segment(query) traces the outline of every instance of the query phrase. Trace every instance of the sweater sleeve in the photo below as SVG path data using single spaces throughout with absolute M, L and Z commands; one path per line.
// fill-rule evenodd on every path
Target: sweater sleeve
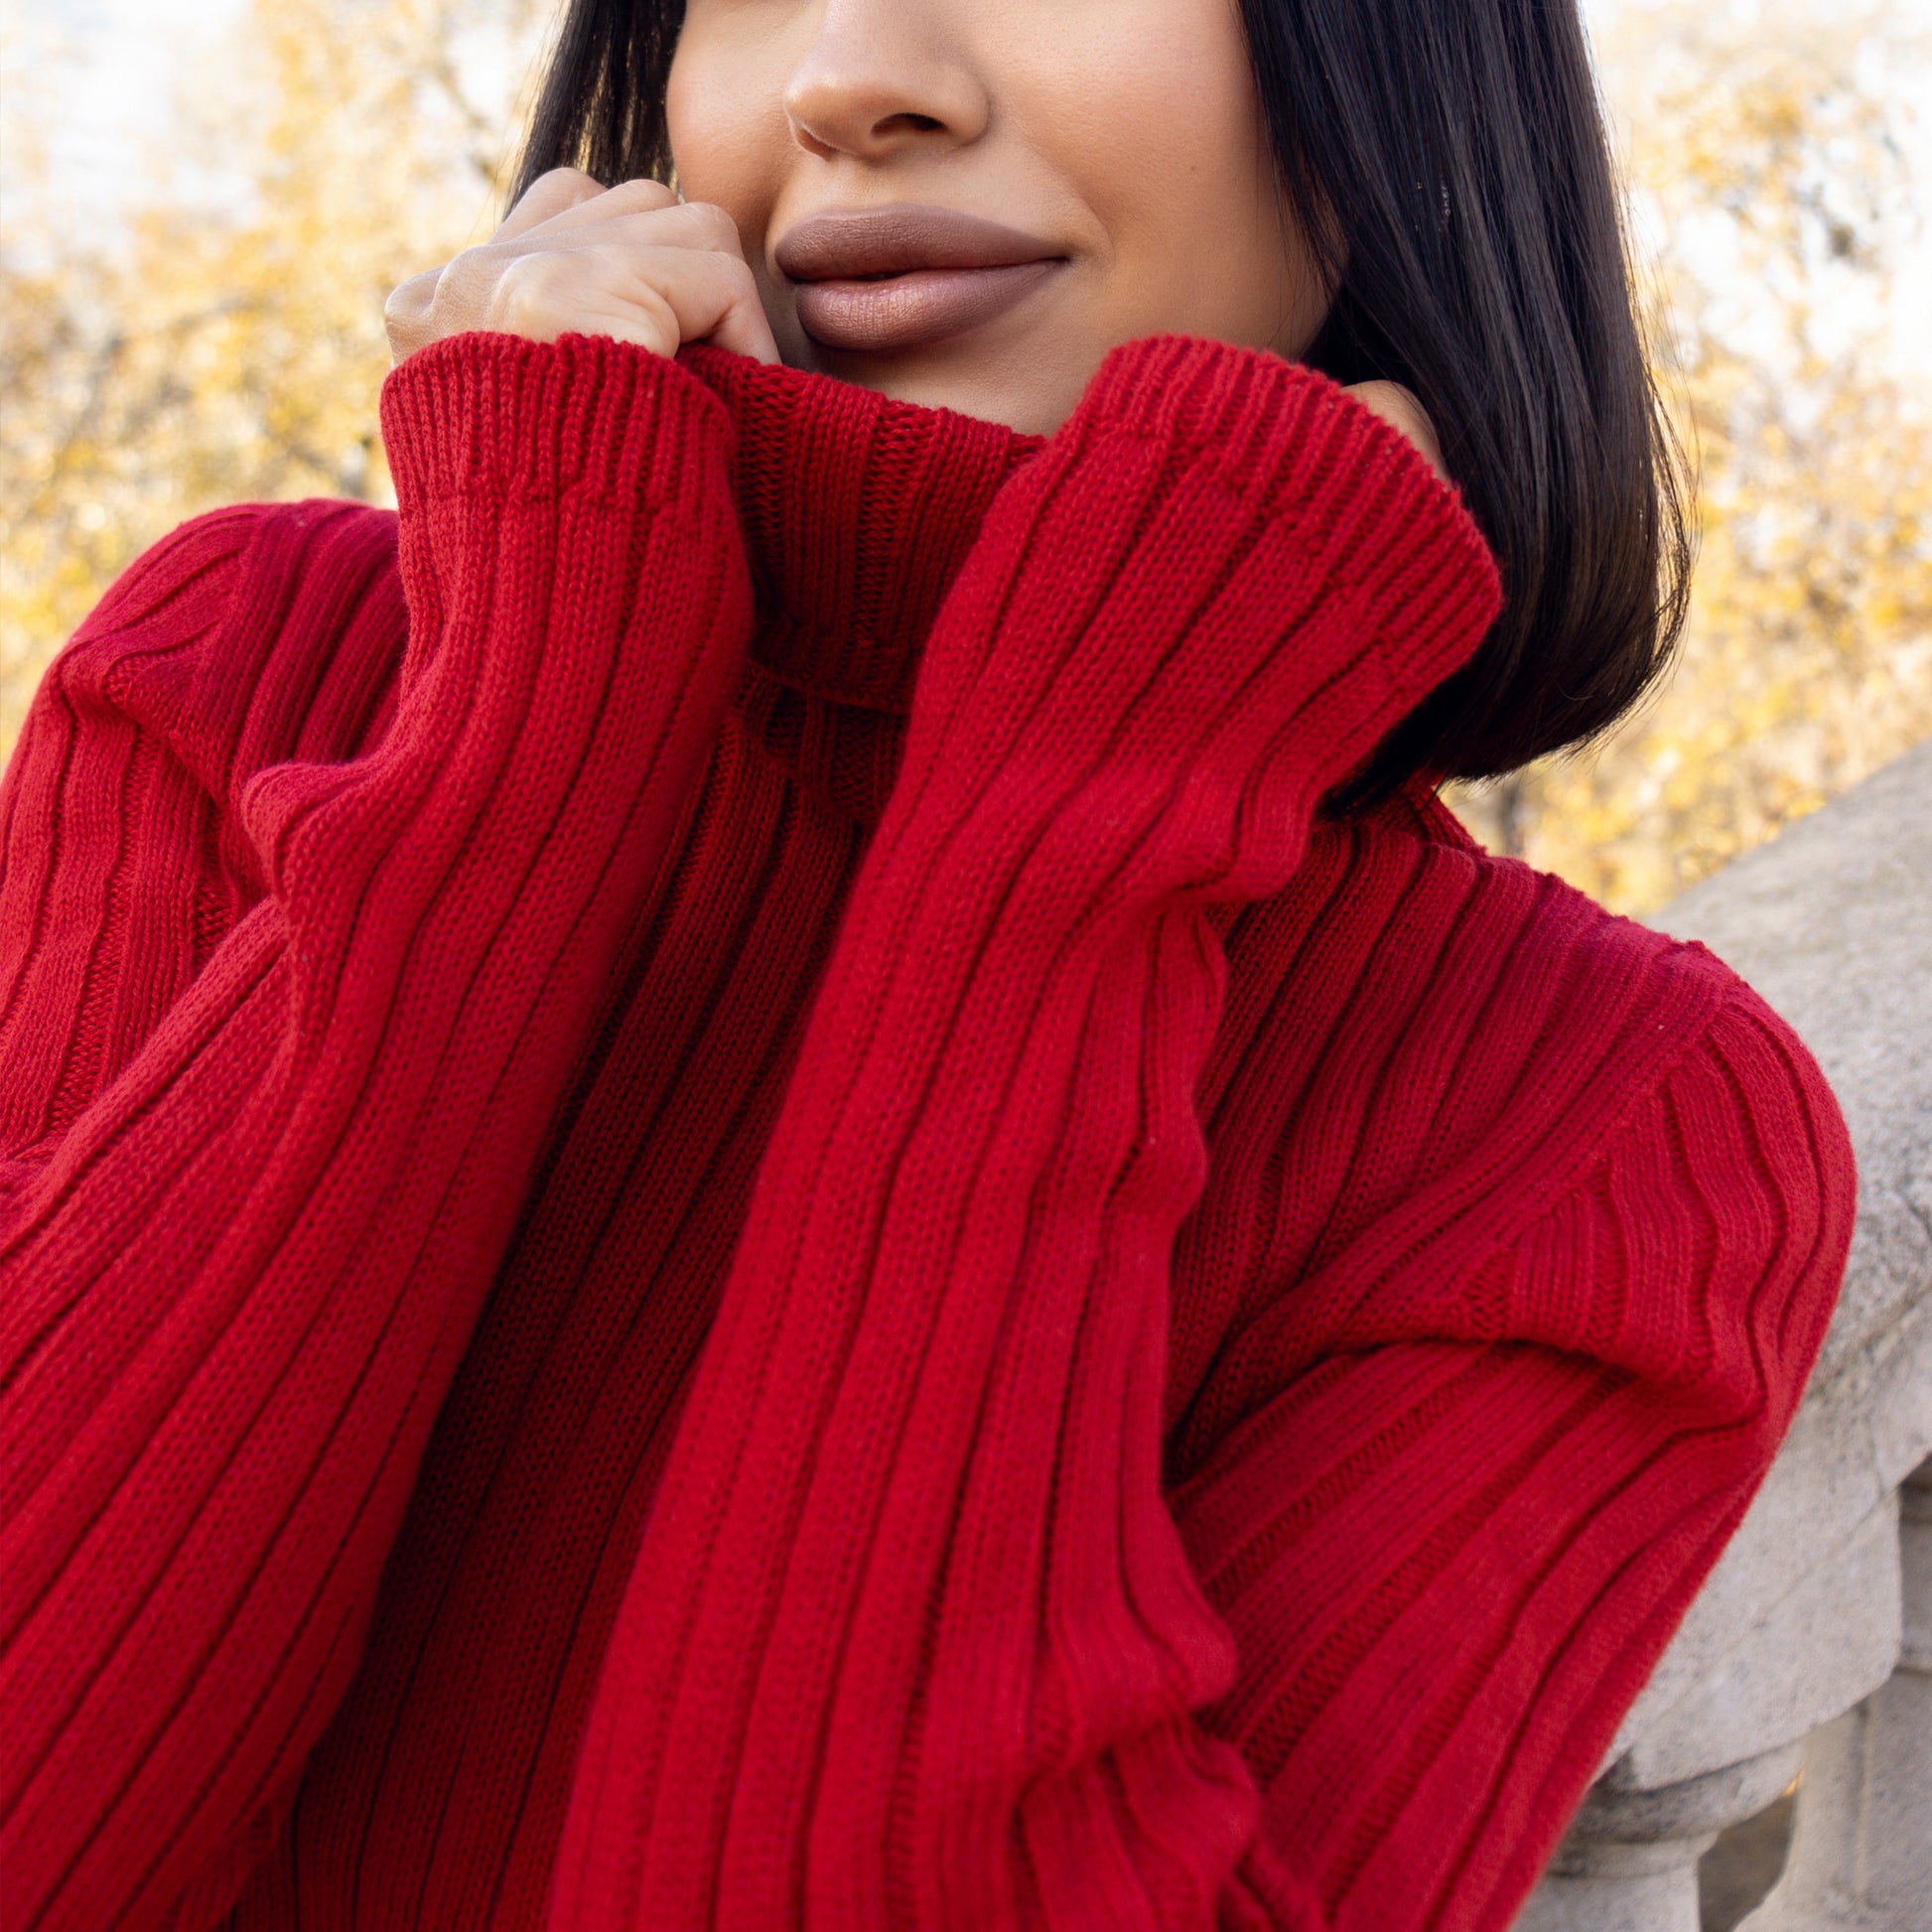
M 1448 1173 L 1424 1212 L 1380 1224 L 1269 1309 L 1216 1362 L 1196 1439 L 1172 1446 L 1187 1472 L 1169 1495 L 1186 1550 L 1241 1658 L 1235 1685 L 1204 1717 L 1241 1750 L 1265 1801 L 1260 1827 L 1235 1877 L 1260 1924 L 1331 1926 L 1337 1932 L 1502 1932 L 1513 1922 L 1632 1704 L 1772 1461 L 1824 1336 L 1844 1270 L 1857 1194 L 1852 1153 L 1839 1110 L 1816 1064 L 1776 1015 L 1733 980 L 1686 1046 L 1638 1084 L 1599 1149 L 1539 1203 L 1523 1184 L 1501 1195 L 1469 1172 Z
M 612 1642 L 578 1771 L 550 1900 L 555 1927 L 922 1927 L 1197 1928 L 1268 1923 L 1241 1866 L 1261 1821 L 1258 1789 L 1239 1752 L 1196 1716 L 1236 1684 L 1236 1646 L 1193 1573 L 1161 1485 L 1170 1252 L 1206 1172 L 1194 1094 L 1225 985 L 1216 909 L 1278 891 L 1300 863 L 1317 799 L 1475 645 L 1498 606 L 1495 570 L 1467 514 L 1401 438 L 1307 368 L 1211 343 L 1161 338 L 1114 352 L 1063 430 L 1003 491 L 927 644 L 900 775 L 854 892 Z M 1285 1924 L 1317 1925 L 1316 1895 L 1288 1886 Z
M 215 823 L 188 775 L 195 754 L 155 710 L 206 641 L 301 630 L 368 561 L 303 539 L 330 507 L 231 513 L 193 527 L 135 571 L 48 675 L 8 776 L 8 865 L 0 895 L 9 1143 L 0 1237 L 0 1637 L 4 1849 L 10 1926 L 137 1929 L 218 1906 L 353 1672 L 379 1575 L 432 1421 L 511 1227 L 524 1183 L 624 924 L 638 912 L 708 755 L 750 631 L 750 590 L 728 484 L 730 418 L 688 371 L 621 344 L 465 335 L 411 356 L 385 383 L 381 414 L 397 482 L 406 635 L 385 728 L 355 757 L 286 756 L 244 775 Z M 170 868 L 191 899 L 204 831 L 261 890 L 209 948 L 188 914 L 166 927 L 134 918 Z M 170 993 L 144 1038 L 103 1053 L 115 1016 L 150 1004 L 157 979 Z M 296 681 L 254 693 L 254 723 L 298 700 Z M 93 1092 L 72 1071 L 102 1059 Z M 311 636 L 324 660 L 344 638 Z

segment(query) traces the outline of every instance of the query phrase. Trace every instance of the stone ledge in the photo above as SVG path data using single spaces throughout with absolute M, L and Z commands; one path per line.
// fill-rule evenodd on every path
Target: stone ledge
M 1514 1932 L 1654 1932 L 1698 1923 L 1697 1837 L 1782 1780 L 1803 1743 L 1806 1787 L 1785 1878 L 1748 1923 L 1753 1932 L 1815 1932 L 1825 1919 L 1889 1932 L 1914 1923 L 1932 1882 L 1932 1783 L 1922 1773 L 1932 1706 L 1924 1586 L 1932 1568 L 1932 741 L 1688 894 L 1650 921 L 1661 930 L 1708 945 L 1793 1025 L 1821 1063 L 1842 1105 L 1860 1165 L 1859 1214 L 1844 1289 L 1804 1403 L 1771 1472 L 1612 1743 L 1593 1788 Z M 1916 1605 L 1901 1629 L 1901 1593 Z
M 1932 1290 L 1932 741 L 1928 741 L 1756 851 L 1685 893 L 1648 922 L 1663 931 L 1705 942 L 1798 1030 L 1829 1077 L 1850 1127 L 1861 1170 L 1859 1220 L 1844 1295 L 1814 1378 L 1828 1383 L 1873 1334 L 1891 1325 Z
M 1617 1790 L 1655 1791 L 1795 1743 L 1859 1703 L 1888 1680 L 1900 1653 L 1900 1549 L 1895 1491 L 1860 1525 L 1848 1541 L 1814 1565 L 1761 1620 L 1730 1631 L 1730 1642 L 1672 1706 L 1641 1726 L 1604 1782 Z
M 1608 1766 L 1689 1698 L 1700 1683 L 1729 1660 L 1749 1633 L 1779 1627 L 1781 1606 L 1838 1563 L 1848 1544 L 1927 1451 L 1932 1402 L 1932 1299 L 1926 1300 L 1892 1330 L 1872 1337 L 1834 1380 L 1810 1389 L 1771 1471 L 1652 1675 L 1620 1725 L 1603 1763 Z M 1868 1625 L 1871 1605 L 1845 1603 L 1846 1616 Z M 1779 1739 L 1768 1732 L 1739 1754 L 1770 1748 Z M 1803 1655 L 1792 1654 L 1787 1667 L 1795 1674 L 1811 1669 Z
M 1879 1598 L 1895 1587 L 1854 1550 L 1891 1492 L 1932 1449 L 1932 742 L 1924 744 L 1766 846 L 1683 895 L 1652 921 L 1660 929 L 1708 944 L 1797 1029 L 1832 1082 L 1851 1131 L 1860 1167 L 1859 1216 L 1843 1294 L 1803 1407 L 1764 1486 L 1605 1755 L 1620 1782 L 1666 1783 L 1781 1744 L 1799 1713 L 1816 1723 L 1837 1714 L 1816 1708 L 1878 1667 L 1866 1653 L 1882 1634 Z M 1830 1624 L 1836 1605 L 1847 1654 L 1822 1663 L 1815 1642 L 1793 1637 Z M 1710 1722 L 1707 1747 L 1695 1743 L 1691 1719 Z

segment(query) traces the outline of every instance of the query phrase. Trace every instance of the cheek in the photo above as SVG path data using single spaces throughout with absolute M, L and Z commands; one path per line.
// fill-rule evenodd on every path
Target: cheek
M 1286 288 L 1297 279 L 1277 225 L 1269 155 L 1235 0 L 1107 0 L 1105 29 L 1095 23 L 1084 48 L 1064 47 L 1061 63 L 1030 63 L 1028 124 L 1107 234 L 1116 299 L 1150 309 L 1155 327 L 1187 326 L 1205 333 L 1253 334 L 1257 316 L 1276 314 Z
M 735 214 L 748 235 L 762 232 L 756 219 L 772 194 L 774 151 L 781 157 L 787 134 L 779 86 L 763 84 L 757 53 L 686 29 L 667 78 L 666 124 L 679 186 L 686 200 L 716 203 Z
M 1153 208 L 1189 200 L 1188 185 L 1252 188 L 1259 137 L 1258 107 L 1235 0 L 1105 0 L 1083 34 L 1058 49 L 1059 59 L 1031 64 L 1030 90 L 1040 107 L 1052 106 L 1068 157 L 1084 155 L 1096 202 L 1110 192 L 1115 207 Z M 1053 120 L 1035 120 L 1043 133 Z

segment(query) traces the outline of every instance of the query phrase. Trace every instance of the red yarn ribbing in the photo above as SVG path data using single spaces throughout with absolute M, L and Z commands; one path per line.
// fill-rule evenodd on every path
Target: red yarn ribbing
M 410 357 L 383 394 L 400 516 L 328 503 L 235 508 L 189 524 L 127 573 L 46 677 L 0 796 L 0 1614 L 7 1924 L 51 1928 L 1504 1928 L 1776 1449 L 1824 1331 L 1851 1233 L 1852 1159 L 1832 1096 L 1794 1036 L 1722 965 L 1475 848 L 1424 791 L 1342 822 L 1318 799 L 1478 641 L 1498 589 L 1474 525 L 1401 438 L 1307 369 L 1212 343 L 1158 338 L 1117 351 L 1049 442 L 734 356 L 475 335 Z

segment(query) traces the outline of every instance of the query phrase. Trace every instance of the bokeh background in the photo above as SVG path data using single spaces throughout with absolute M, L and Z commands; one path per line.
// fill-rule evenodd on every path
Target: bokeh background
M 1689 628 L 1673 675 L 1643 711 L 1602 744 L 1451 799 L 1487 844 L 1562 874 L 1617 909 L 1643 914 L 1932 733 L 1932 0 L 1587 0 L 1587 16 L 1628 187 L 1630 236 L 1649 306 L 1656 363 L 1699 476 L 1700 557 Z M 187 516 L 221 502 L 325 494 L 392 502 L 376 427 L 386 292 L 493 227 L 555 0 L 0 0 L 0 759 L 8 753 L 44 665 L 130 557 Z

